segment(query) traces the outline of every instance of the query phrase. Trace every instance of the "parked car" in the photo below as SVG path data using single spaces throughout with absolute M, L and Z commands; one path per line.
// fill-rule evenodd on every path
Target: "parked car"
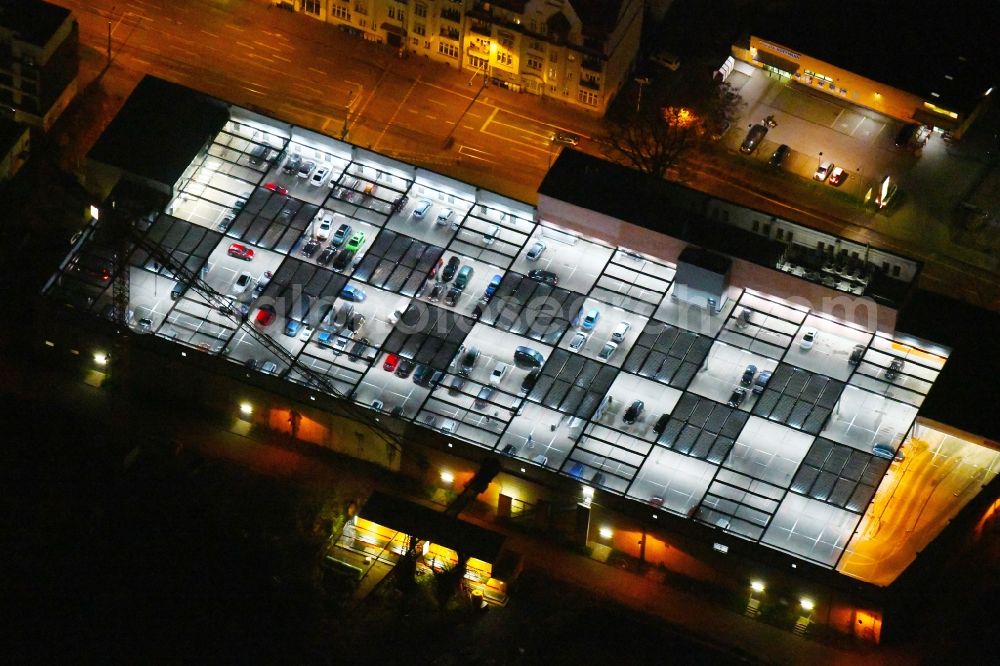
M 345 250 L 357 253 L 363 245 L 365 241 L 365 235 L 363 231 L 354 232 L 344 247 Z
M 392 203 L 391 212 L 393 214 L 404 208 L 408 202 L 408 195 L 401 195 L 396 198 Z
M 443 266 L 444 266 L 444 262 L 443 258 L 439 258 L 431 268 L 428 274 L 428 278 L 434 278 L 438 273 Z
M 491 386 L 483 386 L 478 393 L 474 401 L 474 407 L 477 409 L 482 409 L 487 408 L 488 402 L 495 392 L 495 388 Z
M 353 259 L 356 253 L 342 248 L 337 254 L 332 264 L 332 269 L 339 271 L 346 269 Z
M 757 368 L 754 364 L 749 364 L 745 369 L 741 378 L 740 383 L 741 385 L 749 387 L 753 382 L 753 380 L 757 372 Z
M 254 251 L 242 244 L 234 243 L 229 246 L 227 251 L 228 255 L 237 258 L 247 261 L 252 261 L 254 255 Z
M 485 246 L 489 246 L 493 244 L 495 240 L 499 233 L 500 229 L 499 225 L 493 225 L 488 231 L 484 233 L 483 239 L 483 243 Z
M 318 250 L 321 246 L 320 240 L 310 239 L 300 248 L 300 253 L 307 258 L 311 258 Z
M 442 294 L 445 288 L 443 283 L 436 283 L 431 290 L 428 296 L 428 300 L 432 302 L 436 302 L 440 300 Z
M 499 386 L 510 367 L 507 363 L 497 361 L 489 379 L 489 384 L 495 386 Z
M 450 223 L 455 213 L 454 209 L 446 208 L 440 211 L 436 219 L 436 224 L 441 225 L 446 225 Z
M 891 380 L 895 379 L 902 370 L 904 366 L 904 361 L 899 358 L 893 358 L 890 363 L 889 367 L 885 371 L 885 378 Z
M 919 127 L 919 125 L 908 123 L 903 125 L 897 133 L 894 140 L 895 146 L 901 148 L 908 146 L 914 138 Z
M 523 394 L 527 394 L 532 390 L 538 379 L 541 373 L 540 369 L 536 368 L 529 372 L 522 381 L 520 391 Z
M 599 352 L 598 357 L 602 360 L 609 360 L 614 353 L 618 349 L 618 344 L 608 340 Z
M 866 349 L 865 345 L 859 344 L 854 346 L 848 360 L 849 364 L 854 365 L 858 365 L 861 361 L 865 353 Z
M 583 347 L 587 340 L 589 336 L 585 333 L 577 331 L 569 343 L 569 349 L 573 351 L 577 351 Z
M 772 375 L 772 371 L 767 370 L 763 370 L 758 375 L 753 385 L 752 390 L 753 394 L 759 394 L 763 392 Z
M 266 327 L 273 323 L 276 318 L 276 311 L 274 307 L 270 305 L 264 305 L 260 307 L 255 318 L 255 323 L 262 328 Z
M 325 241 L 329 240 L 332 230 L 333 216 L 329 214 L 323 214 L 316 228 L 315 234 L 317 239 L 321 241 Z
M 729 407 L 735 408 L 739 408 L 747 394 L 746 389 L 737 386 L 733 391 L 727 403 Z
M 537 261 L 547 247 L 544 242 L 538 240 L 531 245 L 526 255 L 526 259 L 529 261 Z
M 460 394 L 465 384 L 465 377 L 461 375 L 453 375 L 449 386 L 448 393 L 451 395 L 456 395 Z
M 790 153 L 790 148 L 788 145 L 782 144 L 772 154 L 768 162 L 769 166 L 776 168 L 780 168 L 787 157 Z
M 750 128 L 739 150 L 745 154 L 750 154 L 755 150 L 766 135 L 768 130 L 767 126 L 763 124 L 756 124 Z
M 501 275 L 494 275 L 484 291 L 484 297 L 488 299 L 493 297 L 502 280 Z
M 518 346 L 515 350 L 513 358 L 516 365 L 523 368 L 537 368 L 542 366 L 545 360 L 543 355 L 536 350 L 532 348 L 524 346 Z
M 389 354 L 383 364 L 383 370 L 390 372 L 394 372 L 399 364 L 399 358 L 397 354 Z
M 315 162 L 311 161 L 303 161 L 300 165 L 297 171 L 297 176 L 300 178 L 306 178 L 312 173 L 316 166 Z
M 621 321 L 612 332 L 610 338 L 611 341 L 617 343 L 622 343 L 631 327 L 630 323 L 625 321 Z
M 669 413 L 665 413 L 660 416 L 656 422 L 653 427 L 653 431 L 658 435 L 662 435 L 665 430 L 666 426 L 669 421 L 670 417 Z
M 460 290 L 464 290 L 467 286 L 474 272 L 473 267 L 469 265 L 464 265 L 458 272 L 455 278 L 454 287 Z
M 288 195 L 289 190 L 285 187 L 273 182 L 268 182 L 262 186 L 266 189 L 275 192 L 280 195 L 284 196 Z
M 309 182 L 311 186 L 319 186 L 323 185 L 330 174 L 330 168 L 326 166 L 319 166 L 313 174 Z
M 813 347 L 818 333 L 816 329 L 812 328 L 805 329 L 803 337 L 800 343 L 800 349 L 803 351 L 808 351 Z
M 335 232 L 331 240 L 331 244 L 338 247 L 341 246 L 352 233 L 352 226 L 342 222 Z
M 534 280 L 553 286 L 558 285 L 559 280 L 558 275 L 551 271 L 538 269 L 528 272 L 528 278 Z
M 589 331 L 593 329 L 600 317 L 599 309 L 594 308 L 587 311 L 579 320 L 580 327 L 585 331 Z M 582 308 L 580 313 L 583 314 Z
M 838 187 L 847 179 L 848 173 L 841 167 L 834 167 L 831 172 L 828 181 L 830 185 Z
M 416 204 L 413 211 L 413 217 L 419 219 L 423 219 L 432 206 L 432 202 L 425 199 L 421 199 Z
M 366 298 L 366 293 L 361 289 L 355 285 L 347 284 L 342 289 L 340 295 L 344 300 L 358 302 L 363 302 Z
M 834 164 L 828 161 L 825 161 L 820 163 L 813 177 L 817 181 L 822 182 L 826 180 L 834 166 Z
M 260 372 L 267 374 L 273 374 L 277 371 L 278 367 L 276 363 L 271 360 L 265 360 L 260 366 Z
M 460 362 L 459 373 L 463 375 L 468 376 L 474 368 L 477 361 L 480 355 L 480 351 L 477 347 L 472 347 L 465 353 Z
M 877 444 L 872 447 L 872 452 L 875 456 L 892 461 L 902 461 L 906 456 L 901 452 L 895 451 L 891 446 L 883 444 Z
M 273 277 L 273 273 L 270 271 L 265 271 L 257 280 L 256 284 L 254 287 L 253 294 L 254 298 L 259 297 L 267 287 Z
M 553 136 L 553 142 L 572 146 L 578 145 L 579 141 L 579 136 L 570 132 L 560 131 Z
M 284 173 L 291 175 L 298 172 L 298 170 L 302 163 L 302 157 L 299 153 L 294 153 L 288 157 L 283 168 Z
M 317 263 L 321 265 L 328 265 L 337 252 L 336 248 L 329 246 L 323 249 L 323 250 L 317 259 Z
M 452 434 L 456 431 L 457 427 L 457 422 L 453 419 L 447 418 L 443 420 L 443 421 L 440 427 L 440 431 L 445 434 Z
M 455 306 L 463 291 L 457 287 L 453 287 L 449 289 L 444 298 L 445 305 L 450 306 Z
M 421 364 L 416 367 L 412 377 L 413 382 L 418 385 L 423 386 L 429 383 L 434 371 L 431 366 Z
M 253 277 L 249 272 L 243 271 L 238 277 L 234 283 L 232 289 L 232 293 L 235 295 L 240 295 L 246 292 L 253 282 Z
M 489 304 L 490 300 L 488 297 L 483 297 L 474 305 L 471 313 L 471 317 L 478 320 L 482 315 L 486 308 Z
M 458 270 L 460 264 L 460 260 L 458 256 L 452 256 L 448 261 L 441 275 L 441 282 L 449 282 L 455 275 Z
M 407 378 L 415 367 L 416 365 L 413 360 L 402 358 L 395 372 L 396 376 L 403 378 Z
M 267 162 L 271 156 L 271 151 L 270 147 L 258 144 L 255 144 L 249 153 L 249 162 L 253 165 L 260 165 Z
M 633 424 L 640 418 L 644 410 L 644 402 L 641 400 L 635 400 L 626 410 L 623 416 L 623 422 L 627 424 Z

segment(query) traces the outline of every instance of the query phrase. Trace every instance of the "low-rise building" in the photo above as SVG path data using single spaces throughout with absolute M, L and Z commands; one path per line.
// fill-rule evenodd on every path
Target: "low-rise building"
M 30 148 L 30 130 L 28 126 L 0 119 L 0 181 L 13 178 L 27 160 Z

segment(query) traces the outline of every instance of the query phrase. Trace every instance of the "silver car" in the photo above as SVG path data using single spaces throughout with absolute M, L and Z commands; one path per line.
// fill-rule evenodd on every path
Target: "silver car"
M 545 242 L 540 241 L 535 241 L 528 250 L 526 257 L 528 261 L 537 261 L 546 248 Z

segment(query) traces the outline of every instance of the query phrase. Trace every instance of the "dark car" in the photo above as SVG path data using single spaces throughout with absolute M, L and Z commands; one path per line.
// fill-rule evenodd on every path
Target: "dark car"
M 337 252 L 336 248 L 331 246 L 326 248 L 325 248 L 317 259 L 317 262 L 321 265 L 327 265 L 335 255 Z
M 748 393 L 745 388 L 736 387 L 732 393 L 727 403 L 731 408 L 739 408 Z
M 895 142 L 896 147 L 902 148 L 908 146 L 915 136 L 919 126 L 917 125 L 908 123 L 902 126 L 895 137 L 894 144 Z
M 484 297 L 488 299 L 493 297 L 502 280 L 501 275 L 494 275 L 490 282 L 487 286 L 484 292 Z
M 411 359 L 401 359 L 395 372 L 396 376 L 403 378 L 407 378 L 414 369 L 416 364 Z
M 544 363 L 544 357 L 538 351 L 526 346 L 520 346 L 515 349 L 514 356 L 514 360 L 516 365 L 522 368 L 540 368 Z
M 353 360 L 360 360 L 369 344 L 369 340 L 367 338 L 363 338 L 356 341 L 349 352 L 349 357 Z
M 464 290 L 468 285 L 474 272 L 472 266 L 467 265 L 462 267 L 455 277 L 454 283 L 454 287 L 460 290 Z
M 756 379 L 752 388 L 752 393 L 759 394 L 763 392 L 773 373 L 769 370 L 765 370 L 760 372 Z
M 314 239 L 310 239 L 300 250 L 301 254 L 309 258 L 311 258 L 317 251 L 320 248 L 321 244 L 318 240 Z
M 776 168 L 781 167 L 784 161 L 790 153 L 790 147 L 782 143 L 774 152 L 771 156 L 768 162 L 769 166 Z
M 628 407 L 623 416 L 623 422 L 627 424 L 634 424 L 642 414 L 644 410 L 644 402 L 640 400 L 636 400 Z
M 757 368 L 754 364 L 749 364 L 746 368 L 740 380 L 740 384 L 744 386 L 750 386 L 757 372 Z
M 459 373 L 466 376 L 470 374 L 479 358 L 480 351 L 477 347 L 472 347 L 465 353 L 460 362 Z
M 755 150 L 766 135 L 768 131 L 767 125 L 757 124 L 750 128 L 739 150 L 745 154 L 750 154 Z
M 537 281 L 553 286 L 558 285 L 559 279 L 557 275 L 554 272 L 540 269 L 536 269 L 528 272 L 528 278 Z
M 442 283 L 436 283 L 433 287 L 431 291 L 428 296 L 428 300 L 435 302 L 440 301 L 441 294 L 444 290 L 444 287 Z
M 464 387 L 466 379 L 461 375 L 454 375 L 450 383 L 448 391 L 449 395 L 459 395 Z
M 854 346 L 848 360 L 849 364 L 854 365 L 858 365 L 862 359 L 864 355 L 866 348 L 864 345 L 859 344 Z
M 339 271 L 344 270 L 349 265 L 355 254 L 354 252 L 342 249 L 338 253 L 332 264 L 332 269 Z
M 523 380 L 521 384 L 520 391 L 521 393 L 526 394 L 532 390 L 538 379 L 541 373 L 541 370 L 536 368 L 528 373 Z
M 473 319 L 479 319 L 488 305 L 489 303 L 489 298 L 483 297 L 477 302 L 473 308 L 471 315 Z
M 653 427 L 654 432 L 658 435 L 662 435 L 669 420 L 670 416 L 668 413 L 665 413 L 660 416 L 656 422 Z
M 489 400 L 495 392 L 495 389 L 491 386 L 482 386 L 474 401 L 474 407 L 477 409 L 485 409 Z
M 427 365 L 418 365 L 415 371 L 414 371 L 412 379 L 415 384 L 423 386 L 429 383 L 434 371 L 432 367 Z
M 339 247 L 351 236 L 353 231 L 350 225 L 343 223 L 337 228 L 330 241 L 333 246 Z
M 451 287 L 445 296 L 444 301 L 445 305 L 450 306 L 454 306 L 461 295 L 462 294 L 462 290 L 456 287 Z
M 455 275 L 461 262 L 457 256 L 452 256 L 448 261 L 444 269 L 441 274 L 441 280 L 444 282 L 449 282 Z
M 284 173 L 289 174 L 293 174 L 297 172 L 302 163 L 302 158 L 300 154 L 296 153 L 289 156 L 283 168 Z
M 904 366 L 904 361 L 899 358 L 893 358 L 890 363 L 890 365 L 885 371 L 885 377 L 890 380 L 895 379 L 902 370 Z

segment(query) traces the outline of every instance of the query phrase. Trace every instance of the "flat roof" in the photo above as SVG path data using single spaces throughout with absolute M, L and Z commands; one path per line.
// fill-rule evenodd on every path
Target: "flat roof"
M 0 26 L 15 32 L 16 38 L 39 47 L 44 47 L 53 35 L 71 14 L 68 9 L 40 0 L 1 0 L 0 5 Z
M 376 491 L 365 503 L 359 514 L 362 518 L 395 530 L 450 548 L 455 551 L 491 563 L 497 559 L 505 539 L 502 534 L 480 527 L 412 502 Z
M 1000 331 L 1000 314 L 970 305 L 943 295 L 916 289 L 908 304 L 899 314 L 896 330 L 950 346 L 952 350 L 947 362 L 926 396 L 920 411 L 921 415 L 947 425 L 1000 442 L 1000 422 L 997 418 L 992 402 L 1000 382 L 1000 353 L 994 341 L 995 332 Z
M 27 126 L 4 119 L 0 119 L 0 156 L 5 155 L 16 143 L 20 139 Z
M 170 187 L 176 183 L 202 147 L 224 127 L 229 117 L 227 104 L 186 87 L 147 75 L 139 83 L 115 118 L 105 130 L 88 155 L 89 159 L 120 168 L 124 171 Z
M 845 0 L 835 4 L 802 2 L 777 4 L 771 12 L 762 11 L 752 19 L 751 33 L 855 73 L 917 95 L 946 109 L 969 112 L 987 89 L 997 82 L 996 30 L 1000 23 L 1000 3 L 975 0 L 958 0 L 936 7 L 924 7 L 902 0 L 875 2 L 860 0 Z

